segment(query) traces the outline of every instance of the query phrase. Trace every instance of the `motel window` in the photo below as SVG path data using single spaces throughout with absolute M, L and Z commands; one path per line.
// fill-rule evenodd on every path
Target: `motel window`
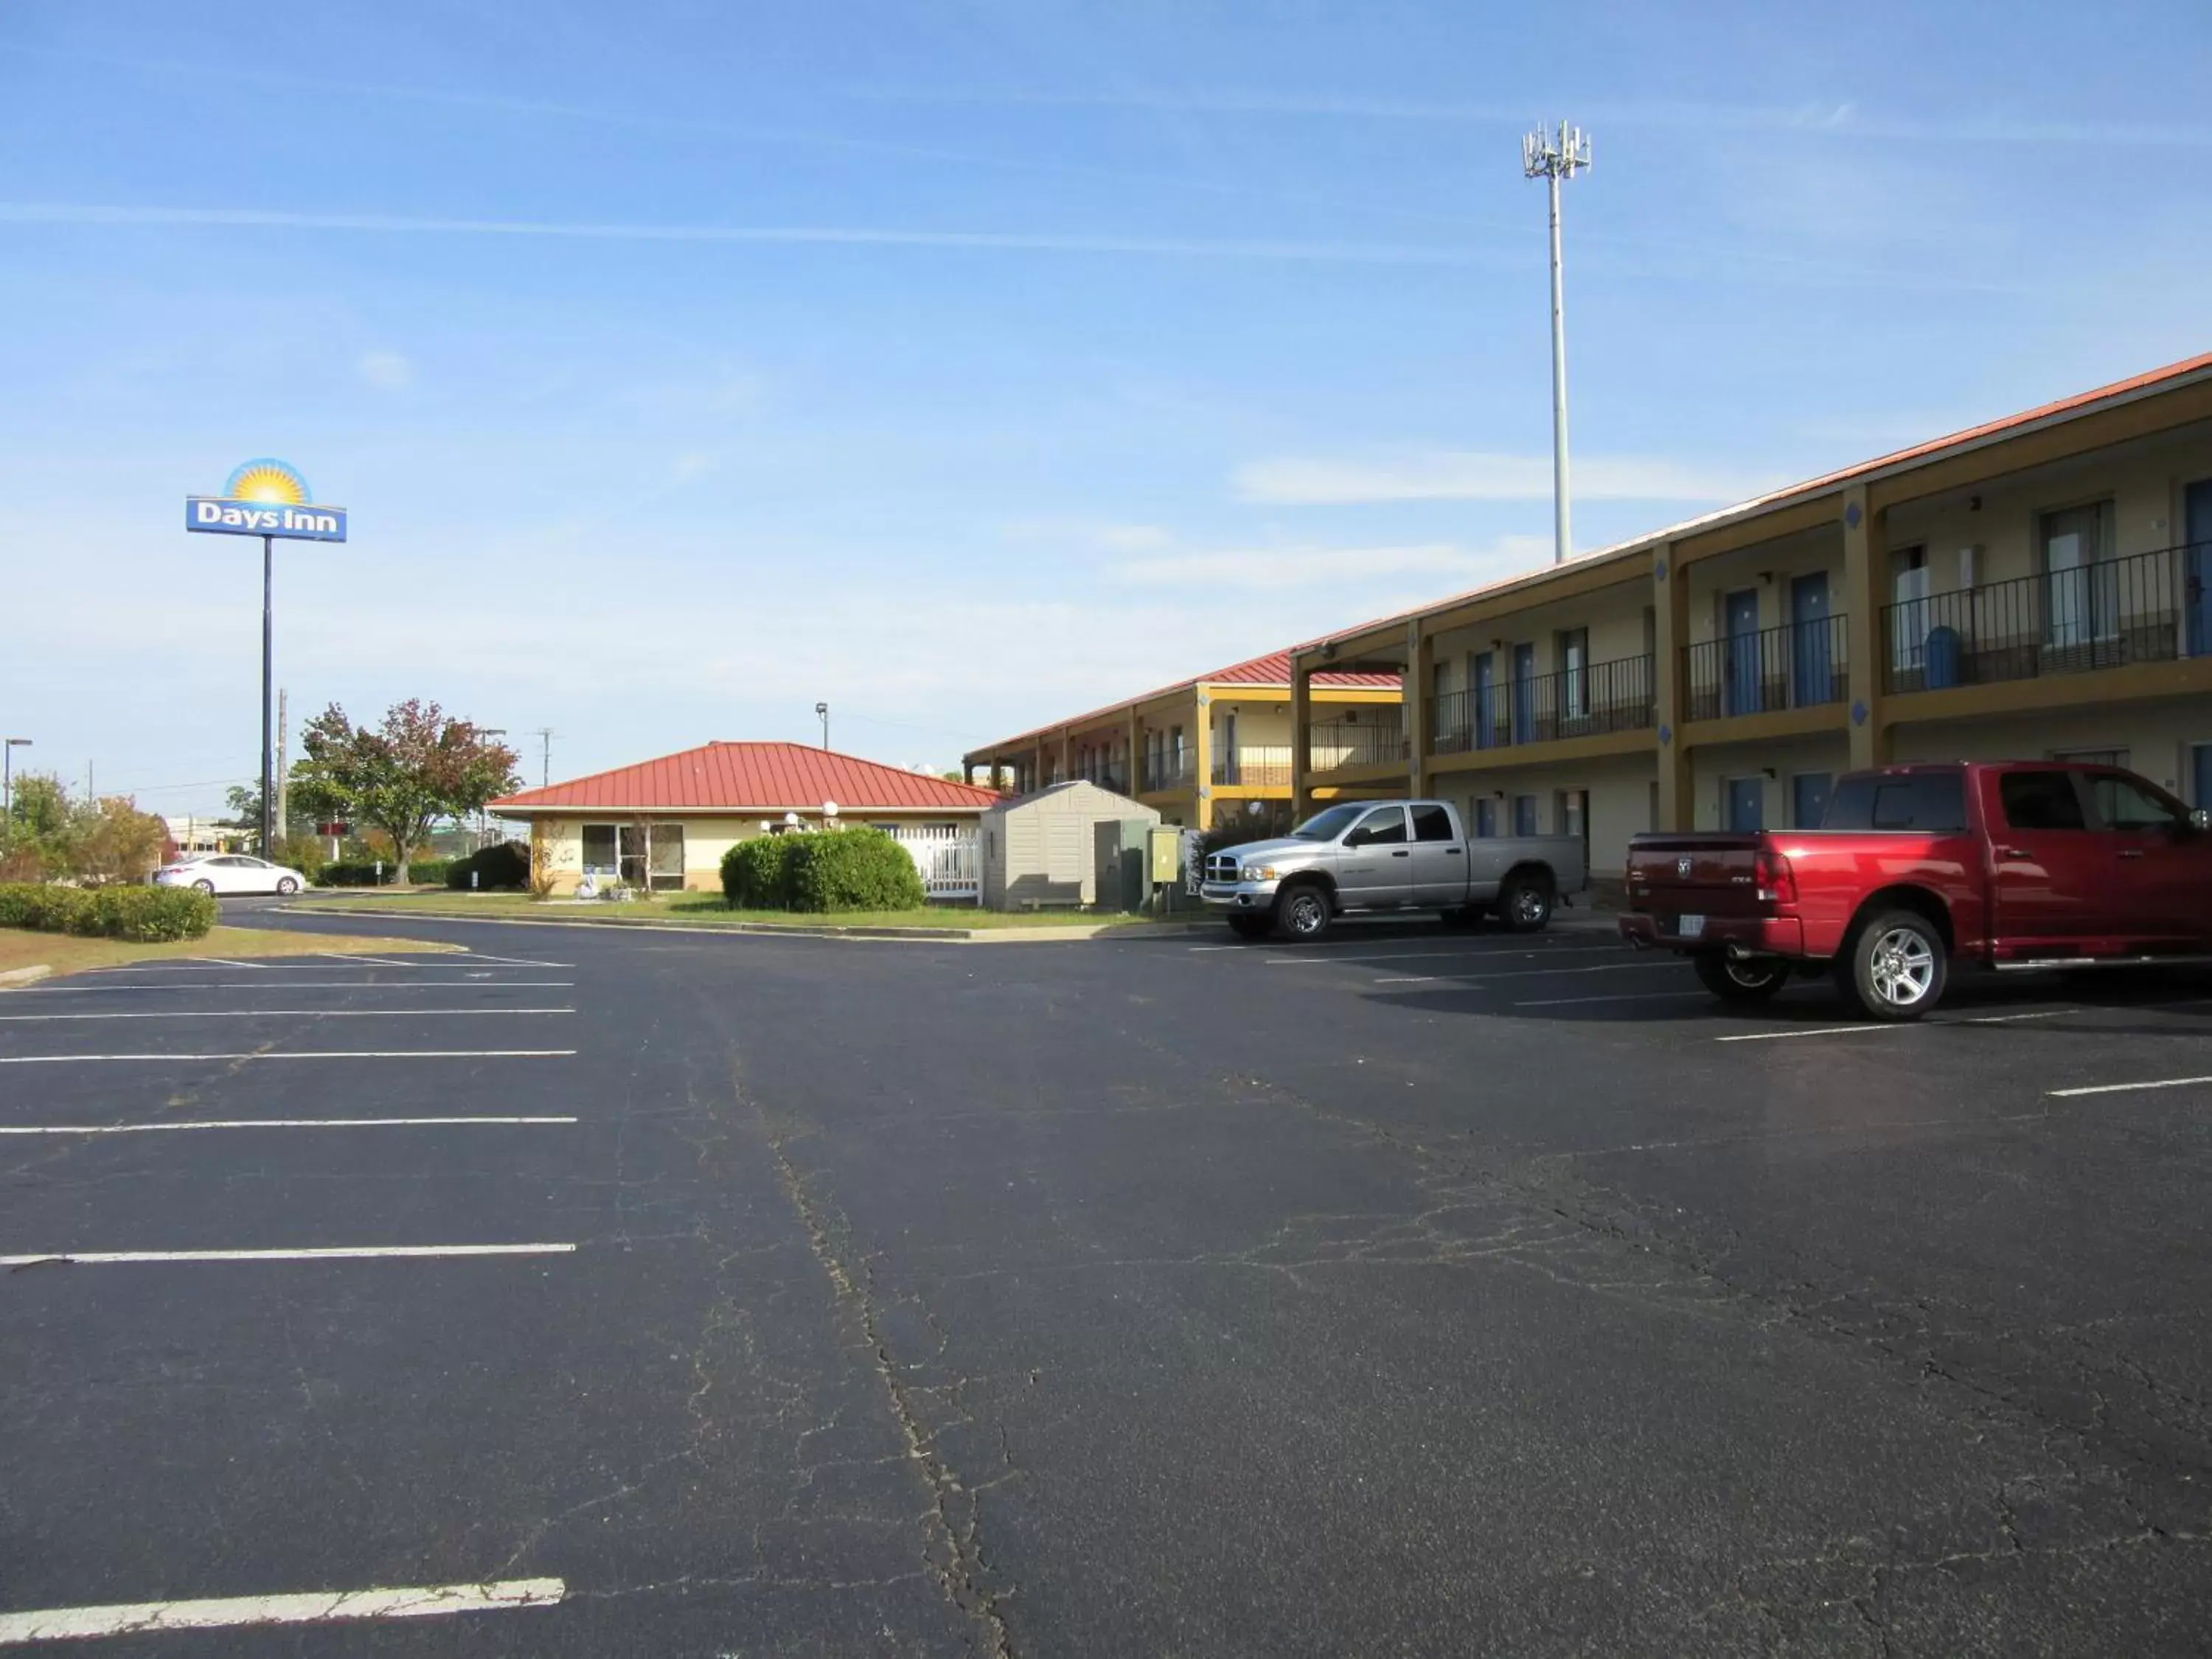
M 582 863 L 585 872 L 613 875 L 617 870 L 617 826 L 611 823 L 601 824 L 587 823 L 582 827 Z
M 1559 637 L 1559 662 L 1561 666 L 1560 712 L 1568 718 L 1583 718 L 1589 714 L 1589 636 L 1587 628 L 1563 631 Z
M 1891 630 L 1892 668 L 1901 673 L 1923 669 L 1926 636 L 1929 628 L 1929 605 L 1930 575 L 1924 546 L 1897 550 L 1891 556 L 1892 596 L 1895 606 Z

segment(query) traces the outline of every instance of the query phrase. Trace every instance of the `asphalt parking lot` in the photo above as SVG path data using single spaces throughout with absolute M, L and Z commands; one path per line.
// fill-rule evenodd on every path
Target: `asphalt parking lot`
M 76 1630 L 87 1651 L 131 1654 L 2142 1653 L 2201 1651 L 2212 1609 L 2212 981 L 1971 986 L 1923 1026 L 1866 1026 L 1814 984 L 1753 1015 L 1718 1011 L 1679 965 L 1576 927 L 1532 939 L 1353 927 L 1296 951 L 1207 936 L 1045 945 L 874 944 L 420 921 L 473 955 L 165 966 L 76 976 L 0 999 L 0 1646 Z

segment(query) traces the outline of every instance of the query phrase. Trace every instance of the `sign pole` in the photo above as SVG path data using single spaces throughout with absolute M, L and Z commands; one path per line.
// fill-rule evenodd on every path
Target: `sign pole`
M 265 859 L 271 857 L 272 781 L 271 776 L 272 712 L 271 704 L 273 618 L 273 537 L 264 534 L 264 600 L 262 626 L 262 714 L 259 817 L 259 855 Z

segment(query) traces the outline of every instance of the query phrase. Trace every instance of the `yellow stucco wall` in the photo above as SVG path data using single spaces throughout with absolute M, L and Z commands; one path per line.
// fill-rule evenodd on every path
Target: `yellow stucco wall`
M 647 820 L 654 825 L 680 823 L 684 839 L 684 890 L 710 893 L 720 892 L 720 862 L 731 846 L 770 831 L 763 823 L 781 823 L 781 816 L 767 820 L 757 813 L 750 815 L 653 815 Z M 541 833 L 550 850 L 556 896 L 574 893 L 583 876 L 583 829 L 586 824 L 635 824 L 638 817 L 603 813 L 581 813 L 572 816 L 543 816 L 533 830 L 533 846 Z M 855 812 L 840 815 L 836 822 L 844 825 L 976 823 L 980 812 Z M 801 823 L 817 829 L 823 821 L 820 813 L 801 814 Z

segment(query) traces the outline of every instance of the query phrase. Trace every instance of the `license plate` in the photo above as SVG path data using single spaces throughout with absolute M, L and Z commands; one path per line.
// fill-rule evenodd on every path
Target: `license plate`
M 1706 918 L 1701 915 L 1684 915 L 1678 918 L 1675 929 L 1676 935 L 1680 938 L 1693 939 L 1701 936 Z

